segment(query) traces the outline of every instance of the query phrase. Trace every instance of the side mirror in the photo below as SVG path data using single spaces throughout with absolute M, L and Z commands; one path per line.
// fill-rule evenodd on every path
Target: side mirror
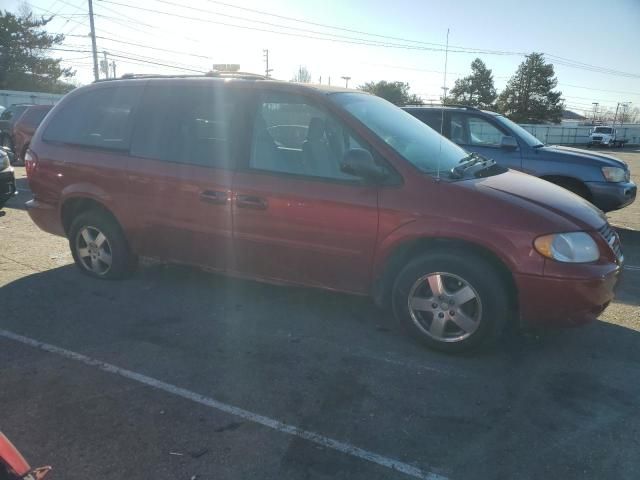
M 514 150 L 518 148 L 518 144 L 516 139 L 512 136 L 502 136 L 500 147 L 503 149 L 508 150 Z
M 387 174 L 381 167 L 376 164 L 370 152 L 364 149 L 355 148 L 346 151 L 343 157 L 341 165 L 341 171 L 345 173 L 378 183 L 386 178 Z

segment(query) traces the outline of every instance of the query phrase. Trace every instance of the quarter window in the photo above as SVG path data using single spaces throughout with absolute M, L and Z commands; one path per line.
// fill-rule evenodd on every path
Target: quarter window
M 43 135 L 43 140 L 116 150 L 129 150 L 132 115 L 141 93 L 141 88 L 134 86 L 114 86 L 92 90 L 74 97 L 68 101 L 49 123 Z
M 312 104 L 303 96 L 283 94 L 263 94 L 260 98 L 254 120 L 250 164 L 250 168 L 268 171 L 339 180 L 358 181 L 357 177 L 341 171 L 341 161 L 346 151 L 357 148 L 368 149 L 360 141 L 353 136 L 342 122 L 321 108 Z

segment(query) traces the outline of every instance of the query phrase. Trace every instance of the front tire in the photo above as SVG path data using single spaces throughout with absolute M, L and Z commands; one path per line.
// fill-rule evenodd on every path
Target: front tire
M 127 276 L 135 269 L 136 259 L 131 252 L 127 241 L 117 221 L 109 214 L 99 211 L 91 211 L 82 213 L 76 217 L 71 226 L 68 237 L 71 251 L 76 265 L 82 272 L 95 278 L 106 279 L 119 279 Z
M 502 333 L 511 313 L 508 289 L 502 277 L 491 263 L 478 256 L 462 252 L 433 252 L 419 257 L 408 263 L 398 275 L 393 288 L 392 299 L 394 314 L 406 331 L 413 337 L 431 348 L 452 353 L 468 351 L 492 344 Z

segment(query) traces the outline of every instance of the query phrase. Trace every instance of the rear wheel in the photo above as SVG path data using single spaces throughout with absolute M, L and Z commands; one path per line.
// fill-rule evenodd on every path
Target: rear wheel
M 395 315 L 407 331 L 415 338 L 432 348 L 448 352 L 463 352 L 493 343 L 502 332 L 510 314 L 510 306 L 508 289 L 500 275 L 493 265 L 480 257 L 461 252 L 435 252 L 413 259 L 398 275 L 393 290 L 393 307 Z
M 76 264 L 83 272 L 93 277 L 104 279 L 117 279 L 125 277 L 133 271 L 136 261 L 135 256 L 131 253 L 126 239 L 119 225 L 109 214 L 99 211 L 91 211 L 80 214 L 73 222 L 68 235 L 71 251 Z

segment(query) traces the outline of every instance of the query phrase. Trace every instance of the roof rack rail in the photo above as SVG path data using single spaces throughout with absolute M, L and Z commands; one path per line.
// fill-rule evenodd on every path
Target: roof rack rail
M 443 107 L 462 108 L 473 111 L 479 111 L 482 110 L 476 107 L 467 105 L 458 104 L 427 103 L 423 104 L 413 104 L 403 106 L 405 107 Z
M 126 73 L 117 78 L 98 79 L 96 82 L 100 82 L 118 80 L 136 79 L 155 78 L 201 78 L 205 77 L 222 78 L 231 78 L 253 80 L 258 80 L 269 79 L 263 75 L 246 72 L 235 72 L 217 71 L 213 70 L 208 72 L 204 72 L 201 74 L 144 74 Z

